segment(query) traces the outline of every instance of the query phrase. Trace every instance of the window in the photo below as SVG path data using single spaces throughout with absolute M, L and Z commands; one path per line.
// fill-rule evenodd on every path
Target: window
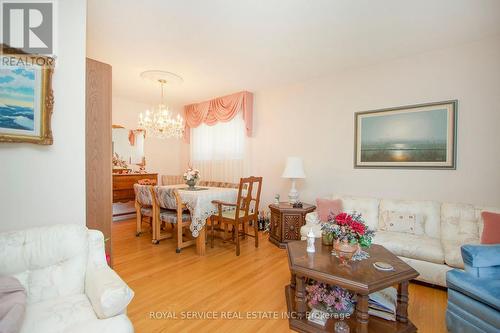
M 243 160 L 245 151 L 245 124 L 242 116 L 237 116 L 228 122 L 220 122 L 212 126 L 203 123 L 198 127 L 192 129 L 191 138 L 191 154 L 192 162 L 203 161 Z
M 205 180 L 218 181 L 225 181 L 237 183 L 248 171 L 249 167 L 247 161 L 246 154 L 247 150 L 246 143 L 245 121 L 239 114 L 229 122 L 219 122 L 212 126 L 203 123 L 198 127 L 191 129 L 191 162 L 192 166 L 200 170 L 201 178 Z

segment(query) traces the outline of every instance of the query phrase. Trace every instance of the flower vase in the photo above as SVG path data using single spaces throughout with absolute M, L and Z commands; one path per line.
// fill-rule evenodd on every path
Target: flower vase
M 359 252 L 359 244 L 353 244 L 349 243 L 345 238 L 343 241 L 336 241 L 333 246 L 335 253 L 339 258 L 343 264 L 345 264 L 349 261 L 351 260 L 351 259 L 358 250 Z
M 322 244 L 326 246 L 332 246 L 333 242 L 334 239 L 332 234 L 323 232 L 322 235 Z
M 186 183 L 189 187 L 189 189 L 194 189 L 197 182 L 197 180 L 193 179 L 189 180 L 187 180 Z

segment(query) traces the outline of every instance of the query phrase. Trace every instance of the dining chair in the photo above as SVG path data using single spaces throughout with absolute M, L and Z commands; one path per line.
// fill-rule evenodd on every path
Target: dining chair
M 153 211 L 154 219 L 156 222 L 156 238 L 158 242 L 163 239 L 172 238 L 173 234 L 166 231 L 166 225 L 171 225 L 175 231 L 175 235 L 177 242 L 176 253 L 180 253 L 182 249 L 195 244 L 196 240 L 188 236 L 184 236 L 184 229 L 187 228 L 186 235 L 190 234 L 189 226 L 191 225 L 191 216 L 185 203 L 183 203 L 181 198 L 177 189 L 173 188 L 168 188 L 155 186 L 153 189 Z M 162 223 L 165 227 L 162 229 Z
M 153 185 L 143 185 L 136 183 L 134 186 L 135 198 L 136 220 L 136 237 L 140 236 L 142 233 L 142 224 L 145 220 L 150 225 L 153 244 L 155 241 L 155 224 L 153 220 L 153 198 L 151 190 Z
M 182 175 L 162 175 L 161 179 L 162 181 L 162 185 L 173 185 L 184 184 L 185 182 Z
M 199 186 L 213 186 L 211 185 L 212 183 L 211 181 L 201 180 L 196 184 Z
M 258 218 L 258 213 L 260 198 L 262 183 L 262 177 L 250 177 L 246 178 L 241 178 L 238 189 L 237 203 L 229 203 L 218 200 L 212 201 L 213 205 L 217 205 L 218 214 L 212 216 L 211 231 L 211 247 L 213 247 L 215 234 L 214 221 L 220 224 L 232 226 L 233 237 L 236 243 L 236 255 L 240 256 L 240 237 L 250 236 L 255 238 L 255 247 L 258 248 L 258 227 L 256 222 Z M 247 234 L 245 225 L 253 220 L 254 234 Z M 242 230 L 240 233 L 240 226 L 242 226 Z

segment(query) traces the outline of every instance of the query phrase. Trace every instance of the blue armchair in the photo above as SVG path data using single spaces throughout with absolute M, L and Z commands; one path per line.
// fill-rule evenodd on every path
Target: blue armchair
M 446 321 L 447 327 L 450 333 L 500 332 L 500 244 L 498 245 L 465 245 L 461 247 L 461 252 L 465 267 L 465 271 L 456 269 L 447 272 L 448 300 L 448 304 L 446 314 Z

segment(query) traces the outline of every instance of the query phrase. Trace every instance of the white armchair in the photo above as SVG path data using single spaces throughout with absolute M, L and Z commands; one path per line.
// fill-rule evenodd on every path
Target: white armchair
M 133 333 L 134 329 L 126 314 L 126 308 L 134 296 L 133 292 L 119 276 L 107 265 L 104 250 L 104 239 L 101 232 L 77 225 L 56 225 L 46 227 L 0 233 L 0 275 L 14 276 L 21 282 L 27 293 L 26 313 L 20 333 L 44 332 L 57 333 L 89 332 L 102 333 Z

